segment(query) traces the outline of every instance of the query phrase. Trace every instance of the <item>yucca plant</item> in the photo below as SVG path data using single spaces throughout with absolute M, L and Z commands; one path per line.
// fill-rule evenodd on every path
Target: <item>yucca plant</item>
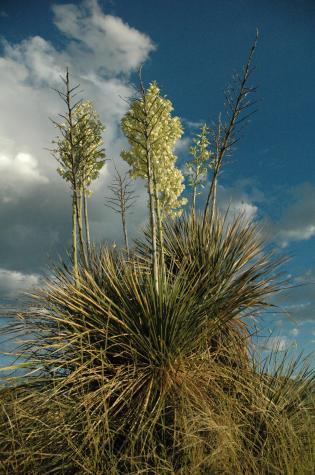
M 2 392 L 0 424 L 1 467 L 5 473 L 124 474 L 161 474 L 246 473 L 250 474 L 307 473 L 312 462 L 312 406 L 308 397 L 314 386 L 313 374 L 304 374 L 293 382 L 290 373 L 283 385 L 278 373 L 271 378 L 254 365 L 248 354 L 249 330 L 243 317 L 256 315 L 269 305 L 268 296 L 280 288 L 275 271 L 279 263 L 264 251 L 255 227 L 240 217 L 230 223 L 216 213 L 216 217 L 204 227 L 200 216 L 193 221 L 187 216 L 166 223 L 163 230 L 166 273 L 156 293 L 145 241 L 137 244 L 136 250 L 127 257 L 118 251 L 101 248 L 92 250 L 88 272 L 81 264 L 78 287 L 69 268 L 55 269 L 53 278 L 32 296 L 27 310 L 18 314 L 19 321 L 6 331 L 28 329 L 30 337 L 21 349 L 21 355 L 27 360 L 29 375 L 13 388 Z
M 206 289 L 211 292 L 211 304 L 208 308 L 208 317 L 207 322 L 211 336 L 211 346 L 214 351 L 221 345 L 225 334 L 230 341 L 236 338 L 242 347 L 233 344 L 227 353 L 231 356 L 234 348 L 237 353 L 236 361 L 240 360 L 240 349 L 242 355 L 247 354 L 246 348 L 249 342 L 249 328 L 244 322 L 244 317 L 253 316 L 262 309 L 271 306 L 268 299 L 269 295 L 278 291 L 286 284 L 276 272 L 279 267 L 286 259 L 285 257 L 273 258 L 273 250 L 266 251 L 258 226 L 249 222 L 242 213 L 232 221 L 228 221 L 228 216 L 217 215 L 212 221 L 207 220 L 203 222 L 201 215 L 190 214 L 179 218 L 175 221 L 169 220 L 165 222 L 163 231 L 164 239 L 163 243 L 166 265 L 170 272 L 174 274 L 183 269 L 188 280 L 194 279 L 196 275 L 200 276 L 200 288 Z M 148 261 L 150 253 L 150 238 L 148 230 L 144 230 L 144 239 L 136 241 L 136 251 L 144 263 Z M 227 347 L 224 343 L 222 349 Z

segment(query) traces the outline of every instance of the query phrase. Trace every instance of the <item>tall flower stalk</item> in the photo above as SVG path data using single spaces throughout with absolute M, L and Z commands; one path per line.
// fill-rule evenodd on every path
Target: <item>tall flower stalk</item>
M 216 210 L 217 188 L 217 184 L 221 169 L 225 159 L 231 152 L 234 146 L 239 140 L 239 133 L 255 110 L 251 110 L 254 103 L 249 97 L 255 92 L 257 88 L 248 85 L 251 75 L 254 70 L 253 61 L 258 39 L 258 30 L 257 30 L 255 39 L 250 49 L 247 61 L 241 73 L 234 75 L 232 85 L 227 88 L 225 92 L 225 120 L 222 120 L 220 113 L 216 123 L 211 132 L 211 142 L 213 146 L 213 173 L 203 213 L 203 219 L 204 227 L 208 214 L 212 221 Z
M 53 141 L 54 147 L 51 152 L 61 166 L 56 170 L 62 178 L 70 184 L 72 192 L 72 255 L 75 281 L 78 281 L 78 249 L 77 244 L 79 240 L 80 251 L 84 264 L 87 268 L 90 251 L 90 237 L 86 197 L 90 194 L 89 186 L 98 176 L 105 163 L 105 155 L 103 146 L 102 133 L 105 129 L 97 115 L 90 101 L 74 101 L 79 85 L 71 87 L 68 69 L 65 76 L 61 78 L 65 87 L 63 91 L 55 90 L 66 105 L 66 110 L 64 114 L 59 114 L 62 121 L 52 121 L 61 134 Z M 86 240 L 83 233 L 83 219 L 82 208 L 84 208 L 84 224 Z
M 184 189 L 182 173 L 175 166 L 176 157 L 174 153 L 174 146 L 183 133 L 180 118 L 170 116 L 173 109 L 171 101 L 160 95 L 160 90 L 156 82 L 152 82 L 146 90 L 143 83 L 140 71 L 139 78 L 140 85 L 137 97 L 131 100 L 129 110 L 122 120 L 122 129 L 128 140 L 131 148 L 127 151 L 122 151 L 121 156 L 131 167 L 130 175 L 134 178 L 140 177 L 146 180 L 149 198 L 149 205 L 152 251 L 153 276 L 156 292 L 158 292 L 159 282 L 159 268 L 163 276 L 164 263 L 163 252 L 163 220 L 167 215 L 174 216 L 181 214 L 180 207 L 187 201 L 183 198 L 178 198 Z M 159 241 L 159 250 L 156 242 Z
M 205 188 L 203 184 L 207 178 L 208 169 L 212 167 L 213 165 L 211 160 L 212 154 L 210 150 L 209 133 L 210 132 L 207 124 L 203 124 L 200 129 L 200 132 L 196 134 L 193 140 L 193 144 L 190 148 L 190 153 L 193 158 L 185 163 L 185 173 L 188 177 L 188 182 L 192 192 L 192 197 L 191 210 L 194 220 L 196 213 L 196 197 L 201 194 L 200 188 Z
M 105 205 L 110 208 L 121 216 L 122 225 L 124 240 L 128 256 L 129 254 L 129 246 L 128 237 L 126 216 L 128 211 L 133 207 L 138 196 L 135 194 L 135 190 L 131 189 L 131 182 L 130 177 L 128 180 L 128 171 L 123 175 L 117 168 L 114 163 L 115 173 L 112 182 L 108 187 L 111 192 L 111 195 L 105 197 Z

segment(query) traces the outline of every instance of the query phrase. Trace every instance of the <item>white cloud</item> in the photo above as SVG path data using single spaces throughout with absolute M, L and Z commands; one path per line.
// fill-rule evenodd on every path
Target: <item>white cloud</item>
M 205 122 L 199 121 L 191 121 L 186 119 L 185 122 L 188 126 L 189 127 L 193 129 L 196 129 L 201 127 Z
M 298 328 L 293 328 L 289 333 L 291 334 L 289 335 L 296 336 L 300 333 L 298 332 L 300 332 Z
M 259 211 L 258 204 L 264 201 L 264 196 L 253 181 L 249 179 L 241 179 L 243 180 L 238 180 L 231 186 L 223 186 L 219 184 L 218 189 L 218 205 L 222 212 L 229 210 L 229 216 L 231 217 L 243 213 L 245 218 L 249 220 L 255 219 Z
M 241 213 L 245 215 L 243 216 L 251 221 L 256 215 L 258 210 L 258 207 L 249 202 L 243 201 L 231 201 L 230 206 L 230 212 L 237 215 Z M 224 207 L 228 207 L 226 205 L 226 203 Z
M 190 138 L 186 137 L 182 138 L 179 138 L 181 139 L 177 140 L 174 150 L 175 154 L 180 154 L 184 152 L 188 152 L 190 143 Z
M 38 162 L 33 156 L 28 153 L 19 152 L 14 157 L 6 154 L 0 153 L 0 201 L 6 202 L 10 202 L 17 197 L 25 196 L 28 191 L 33 189 L 36 185 L 50 182 L 47 177 L 41 174 L 38 168 Z
M 315 209 L 314 205 L 315 201 L 315 186 L 309 183 L 305 183 L 296 187 L 291 190 L 290 196 L 292 203 L 288 206 L 283 215 L 278 222 L 271 225 L 272 233 L 277 235 L 277 238 L 283 246 L 287 246 L 290 242 L 307 240 L 315 236 Z
M 0 296 L 7 298 L 15 298 L 19 293 L 30 290 L 38 285 L 40 281 L 40 276 L 37 274 L 25 274 L 21 272 L 4 269 L 0 268 Z
M 302 225 L 300 228 L 296 229 L 285 229 L 280 231 L 279 234 L 279 238 L 282 242 L 283 247 L 285 247 L 292 241 L 301 241 L 310 239 L 311 237 L 315 236 L 315 225 L 306 225 L 303 227 Z
M 148 55 L 155 47 L 151 39 L 146 35 L 124 23 L 121 18 L 104 14 L 95 0 L 84 1 L 80 6 L 72 4 L 53 5 L 54 21 L 59 30 L 71 40 L 67 47 L 65 54 L 68 58 L 75 57 L 78 64 L 85 70 L 91 68 L 101 75 L 129 74 L 147 59 Z
M 78 4 L 58 4 L 52 6 L 54 17 L 54 22 L 61 34 L 68 38 L 68 41 L 63 49 L 57 49 L 47 40 L 39 36 L 34 36 L 14 45 L 4 41 L 4 48 L 5 56 L 20 65 L 24 65 L 28 72 L 28 80 L 37 85 L 44 83 L 52 84 L 59 83 L 59 75 L 64 72 L 67 67 L 78 76 L 83 75 L 88 71 L 94 73 L 100 78 L 105 79 L 114 78 L 123 74 L 126 78 L 142 64 L 156 47 L 148 36 L 129 26 L 118 17 L 104 14 L 98 5 L 97 0 L 88 0 Z
M 258 346 L 260 350 L 267 351 L 284 351 L 293 346 L 295 346 L 295 342 L 289 339 L 285 336 L 270 336 L 262 341 L 256 346 Z
M 40 36 L 34 36 L 15 45 L 12 45 L 6 42 L 4 44 L 4 51 L 6 56 L 20 65 L 24 65 L 26 67 L 28 80 L 31 80 L 34 85 L 40 86 L 41 84 L 48 83 L 52 84 L 59 81 L 59 75 L 64 71 L 63 62 L 63 56 L 55 49 L 53 45 Z

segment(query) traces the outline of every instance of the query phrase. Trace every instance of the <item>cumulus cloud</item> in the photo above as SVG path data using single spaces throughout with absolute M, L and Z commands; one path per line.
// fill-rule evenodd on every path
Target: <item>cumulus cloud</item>
M 240 201 L 230 201 L 229 206 L 230 212 L 236 215 L 240 214 L 244 214 L 244 215 L 247 219 L 251 220 L 256 216 L 258 209 L 258 207 L 249 202 L 243 201 L 244 200 Z M 223 204 L 223 208 L 227 208 L 228 204 L 227 202 Z
M 38 86 L 44 83 L 52 83 L 59 80 L 59 74 L 63 72 L 63 55 L 58 52 L 51 43 L 39 36 L 34 36 L 18 44 L 12 45 L 6 42 L 4 44 L 5 55 L 12 60 L 21 65 L 24 65 L 27 71 L 27 79 Z
M 295 341 L 290 339 L 286 336 L 282 336 L 278 335 L 279 336 L 270 336 L 266 338 L 261 339 L 259 343 L 256 346 L 257 349 L 264 351 L 270 352 L 285 351 L 292 347 L 296 346 L 296 342 Z
M 12 156 L 0 153 L 0 202 L 7 203 L 22 197 L 24 198 L 28 191 L 38 185 L 47 183 L 50 181 L 46 176 L 42 175 L 38 168 L 38 160 L 28 153 L 19 152 L 14 156 Z
M 180 154 L 186 152 L 188 152 L 190 144 L 191 141 L 189 137 L 184 137 L 177 140 L 174 151 L 175 151 L 175 153 L 179 155 Z
M 186 119 L 184 120 L 188 127 L 192 129 L 198 129 L 206 122 L 198 121 L 191 121 Z
M 315 186 L 310 183 L 304 183 L 291 190 L 291 202 L 284 212 L 278 223 L 273 223 L 272 226 L 273 233 L 277 234 L 277 239 L 281 242 L 283 246 L 287 246 L 290 242 L 307 240 L 315 236 L 315 209 L 314 205 L 315 201 Z
M 232 185 L 224 185 L 219 181 L 217 192 L 217 203 L 220 210 L 225 214 L 228 210 L 228 219 L 232 219 L 241 213 L 250 221 L 256 219 L 259 214 L 259 206 L 265 199 L 264 195 L 253 179 L 247 178 L 236 180 Z M 206 186 L 201 194 L 199 203 L 203 206 L 207 197 L 209 190 L 209 186 Z
M 91 68 L 101 75 L 110 76 L 122 73 L 127 75 L 147 59 L 148 55 L 155 47 L 151 39 L 146 35 L 131 27 L 120 18 L 103 13 L 96 0 L 89 0 L 84 2 L 79 6 L 73 4 L 53 5 L 54 23 L 62 33 L 68 37 L 70 41 L 64 54 L 69 58 L 74 57 L 84 71 Z
M 265 200 L 263 194 L 256 185 L 254 181 L 250 179 L 241 179 L 243 180 L 238 180 L 231 186 L 225 186 L 219 185 L 218 190 L 218 205 L 222 212 L 229 210 L 230 216 L 236 216 L 242 212 L 247 219 L 252 220 L 257 217 L 258 209 L 258 204 Z
M 38 285 L 40 281 L 40 276 L 37 274 L 26 274 L 21 272 L 4 269 L 0 268 L 0 294 L 1 298 L 11 298 L 16 297 L 19 293 L 30 290 Z
M 274 220 L 267 214 L 262 215 L 260 212 L 260 207 L 266 200 L 265 196 L 251 179 L 244 179 L 236 181 L 232 186 L 225 187 L 219 184 L 218 191 L 218 202 L 223 212 L 228 209 L 234 214 L 243 211 L 250 219 L 257 218 L 263 219 L 263 226 L 266 239 L 274 242 L 283 247 L 287 247 L 292 242 L 309 240 L 315 235 L 315 186 L 310 183 L 303 183 L 293 188 L 286 190 L 285 195 L 281 197 L 277 196 L 277 203 L 282 205 L 278 219 Z
M 156 47 L 148 36 L 131 27 L 120 18 L 103 13 L 96 0 L 86 0 L 79 4 L 70 3 L 52 5 L 53 19 L 55 25 L 67 40 L 63 49 L 58 49 L 46 39 L 39 36 L 34 36 L 14 45 L 4 42 L 5 56 L 27 69 L 28 75 L 28 80 L 35 84 L 59 82 L 59 74 L 63 72 L 67 66 L 77 75 L 84 75 L 87 71 L 92 72 L 100 78 L 105 79 L 120 77 L 122 81 L 121 74 L 127 77 L 141 65 Z
M 294 329 L 290 330 L 289 334 L 293 336 L 297 336 L 299 334 L 300 330 L 297 328 L 292 328 Z

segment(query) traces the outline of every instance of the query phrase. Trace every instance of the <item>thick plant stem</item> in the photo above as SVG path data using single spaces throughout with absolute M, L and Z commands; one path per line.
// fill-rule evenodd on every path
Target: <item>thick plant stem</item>
M 149 201 L 150 215 L 151 231 L 152 245 L 152 249 L 153 257 L 152 255 L 153 265 L 153 274 L 154 286 L 157 296 L 158 294 L 159 285 L 158 276 L 158 266 L 157 243 L 157 236 L 156 215 L 154 199 L 154 189 L 151 158 L 149 146 L 147 152 L 147 167 L 148 185 Z
M 153 182 L 154 190 L 155 208 L 156 212 L 157 224 L 158 236 L 160 244 L 159 251 L 159 262 L 162 276 L 165 277 L 165 266 L 164 259 L 163 238 L 163 233 L 162 222 L 160 206 L 160 201 L 158 195 L 157 187 L 155 170 L 153 168 Z
M 209 217 L 210 223 L 212 223 L 214 219 L 215 215 L 216 205 L 217 183 L 217 178 L 218 174 L 216 170 L 215 169 L 212 179 L 210 189 L 210 193 L 209 193 L 206 205 L 206 210 L 210 209 L 210 213 Z M 203 226 L 205 226 L 205 221 L 208 214 L 207 212 L 204 215 L 203 222 Z
M 212 222 L 214 217 L 216 203 L 217 183 L 218 176 L 219 172 L 219 167 L 216 167 L 214 170 L 210 186 L 210 189 L 207 198 L 204 211 L 203 220 L 203 228 L 204 230 L 206 220 L 209 212 L 209 207 L 210 209 L 210 222 Z
M 217 176 L 215 176 L 214 179 L 213 185 L 213 189 L 212 200 L 210 210 L 210 223 L 214 223 L 213 222 L 215 218 L 216 208 L 216 204 L 217 186 Z
M 77 221 L 78 227 L 78 231 L 80 246 L 81 255 L 83 259 L 84 264 L 87 269 L 88 265 L 88 261 L 85 247 L 85 243 L 83 237 L 82 216 L 82 196 L 80 191 L 77 195 L 76 204 Z
M 129 248 L 128 239 L 127 230 L 126 221 L 125 212 L 124 208 L 122 208 L 121 215 L 123 231 L 124 236 L 125 246 L 127 251 L 128 257 L 129 255 Z
M 73 268 L 73 272 L 74 276 L 75 284 L 78 288 L 78 267 L 77 246 L 77 227 L 76 204 L 75 194 L 73 191 L 72 200 L 72 250 Z
M 87 250 L 89 257 L 91 253 L 90 228 L 89 227 L 88 213 L 87 200 L 86 192 L 84 191 L 83 191 L 84 212 L 85 231 L 86 237 Z
M 196 211 L 196 186 L 195 184 L 193 188 L 192 201 L 192 211 L 193 221 L 195 221 Z

